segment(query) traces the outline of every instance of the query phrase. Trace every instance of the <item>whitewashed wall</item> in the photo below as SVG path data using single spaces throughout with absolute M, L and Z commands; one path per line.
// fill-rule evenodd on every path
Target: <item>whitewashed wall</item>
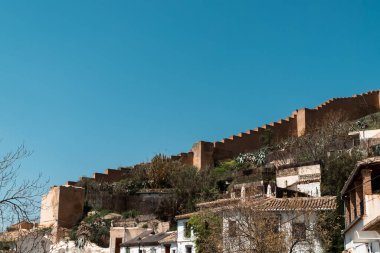
M 188 223 L 188 219 L 177 220 L 177 253 L 186 253 L 186 247 L 192 247 L 192 249 L 191 253 L 195 253 L 195 237 L 193 231 L 191 231 L 191 236 L 190 238 L 186 238 L 185 235 L 185 225 L 187 221 Z
M 380 215 L 380 194 L 374 194 L 372 195 L 365 195 L 365 210 L 366 214 L 358 221 L 347 230 L 344 235 L 345 237 L 345 249 L 347 250 L 351 249 L 354 250 L 354 253 L 369 253 L 367 252 L 376 253 L 380 253 L 380 235 L 373 231 L 362 231 L 362 228 L 367 224 Z M 370 248 L 373 251 L 369 251 Z

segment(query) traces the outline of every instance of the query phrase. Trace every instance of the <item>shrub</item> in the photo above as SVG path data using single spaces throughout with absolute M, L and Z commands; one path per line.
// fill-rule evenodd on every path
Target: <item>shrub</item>
M 136 218 L 139 214 L 139 212 L 135 210 L 130 210 L 123 212 L 122 215 L 124 218 Z

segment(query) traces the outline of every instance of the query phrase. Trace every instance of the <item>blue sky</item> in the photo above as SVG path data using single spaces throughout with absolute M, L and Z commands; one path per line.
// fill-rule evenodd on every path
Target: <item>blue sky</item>
M 102 170 L 146 161 L 157 153 L 176 154 L 190 149 L 192 144 L 199 140 L 213 141 L 288 116 L 296 108 L 313 107 L 332 97 L 347 96 L 380 88 L 380 1 L 307 1 L 301 0 L 285 1 L 196 1 L 142 1 L 89 1 L 1 1 L 0 6 L 0 148 L 1 152 L 8 151 L 23 143 L 33 152 L 32 156 L 22 161 L 21 177 L 32 177 L 41 172 L 54 185 Z

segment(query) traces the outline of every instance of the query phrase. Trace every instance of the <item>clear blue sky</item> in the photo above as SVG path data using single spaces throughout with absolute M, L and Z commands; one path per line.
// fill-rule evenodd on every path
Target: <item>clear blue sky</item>
M 13 149 L 23 142 L 34 154 L 22 162 L 21 177 L 31 177 L 40 172 L 54 184 L 60 184 L 97 171 L 146 161 L 157 153 L 175 154 L 190 149 L 192 144 L 199 140 L 217 140 L 287 116 L 296 108 L 313 107 L 332 97 L 345 96 L 380 88 L 380 1 L 307 1 L 303 0 L 285 1 L 197 1 L 142 1 L 99 1 L 0 1 L 0 122 L 1 152 Z

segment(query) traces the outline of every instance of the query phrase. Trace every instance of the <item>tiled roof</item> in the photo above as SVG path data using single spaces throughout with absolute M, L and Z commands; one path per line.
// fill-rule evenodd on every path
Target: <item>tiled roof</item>
M 259 210 L 268 211 L 280 211 L 303 210 L 331 210 L 336 208 L 336 196 L 326 196 L 324 197 L 305 197 L 283 198 L 266 198 L 261 204 L 256 201 L 252 202 L 253 206 L 252 207 Z M 249 204 L 251 203 L 246 203 Z
M 175 220 L 188 219 L 192 217 L 194 215 L 198 213 L 196 212 L 192 212 L 194 213 L 188 213 L 175 216 Z
M 254 210 L 261 211 L 297 211 L 301 210 L 310 211 L 314 211 L 331 210 L 336 209 L 336 196 L 325 196 L 323 197 L 301 197 L 283 198 L 265 197 L 248 200 L 244 202 L 241 202 L 235 205 L 226 206 L 222 208 L 219 208 L 219 210 L 228 210 L 232 211 L 240 205 L 242 207 L 248 207 Z
M 230 198 L 226 199 L 219 199 L 214 201 L 199 203 L 198 202 L 197 207 L 202 208 L 207 208 L 220 207 L 222 206 L 234 204 L 239 202 L 240 200 L 240 198 Z
M 169 244 L 177 241 L 177 232 L 171 232 L 171 234 L 158 242 L 161 244 Z
M 145 231 L 145 232 L 136 237 L 121 244 L 122 247 L 131 247 L 140 245 L 143 246 L 150 246 L 159 245 L 161 241 L 167 237 L 172 235 L 174 233 L 172 232 L 164 232 L 157 234 L 152 234 L 152 232 L 150 231 Z
M 361 167 L 366 165 L 373 164 L 379 164 L 380 162 L 380 156 L 376 156 L 378 157 L 374 157 L 368 158 L 358 162 L 355 169 L 352 171 L 349 177 L 345 183 L 341 191 L 341 195 L 345 195 L 344 194 L 347 190 L 349 186 L 352 182 L 354 178 L 361 169 Z

